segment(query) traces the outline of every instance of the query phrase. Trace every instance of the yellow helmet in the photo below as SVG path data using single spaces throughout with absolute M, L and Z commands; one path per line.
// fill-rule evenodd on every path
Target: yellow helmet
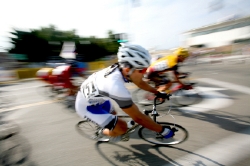
M 189 53 L 187 49 L 183 48 L 178 48 L 175 52 L 174 50 L 174 54 L 180 56 L 184 58 L 187 58 L 189 55 Z

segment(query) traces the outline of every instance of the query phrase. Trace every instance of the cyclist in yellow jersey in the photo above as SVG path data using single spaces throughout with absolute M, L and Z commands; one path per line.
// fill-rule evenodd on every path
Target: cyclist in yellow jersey
M 169 90 L 173 82 L 181 84 L 182 86 L 186 86 L 178 79 L 178 75 L 180 74 L 178 71 L 178 65 L 179 63 L 184 61 L 189 55 L 189 53 L 187 49 L 182 48 L 178 48 L 177 50 L 173 52 L 173 54 L 160 58 L 151 64 L 150 67 L 148 67 L 145 77 L 146 78 L 154 82 L 155 82 L 156 87 L 160 89 L 157 89 L 161 91 L 167 91 L 165 92 L 171 93 Z M 164 77 L 162 74 L 169 71 L 173 71 L 175 77 L 175 81 L 172 81 L 164 75 Z

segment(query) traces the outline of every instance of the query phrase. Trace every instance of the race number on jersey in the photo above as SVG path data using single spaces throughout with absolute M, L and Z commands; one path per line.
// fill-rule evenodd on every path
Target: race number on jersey
M 95 74 L 91 76 L 82 84 L 81 89 L 81 91 L 84 95 L 86 99 L 88 99 L 92 97 L 94 97 L 100 94 L 99 93 L 99 92 L 97 87 L 95 83 Z

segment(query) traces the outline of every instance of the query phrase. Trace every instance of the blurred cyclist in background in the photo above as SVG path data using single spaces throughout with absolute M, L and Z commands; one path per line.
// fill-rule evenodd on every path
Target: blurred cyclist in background
M 182 48 L 178 48 L 177 50 L 173 52 L 173 54 L 162 57 L 157 60 L 154 61 L 147 70 L 146 75 L 145 73 L 145 78 L 150 80 L 154 82 L 157 88 L 160 88 L 157 90 L 168 92 L 166 93 L 170 93 L 172 92 L 168 89 L 171 87 L 172 83 L 178 83 L 182 85 L 183 87 L 185 86 L 178 78 L 179 74 L 182 74 L 178 72 L 178 65 L 179 63 L 184 61 L 189 55 L 190 54 L 187 49 Z M 175 79 L 175 81 L 172 81 L 166 76 L 165 72 L 170 72 L 168 71 L 172 71 L 174 75 Z
M 81 77 L 85 78 L 84 73 L 86 69 L 83 64 L 82 62 L 79 62 L 75 60 L 66 60 L 64 65 L 59 66 L 54 69 L 53 70 L 51 76 L 52 78 L 53 76 L 53 84 L 56 86 L 63 86 L 64 88 L 68 88 L 68 95 L 67 100 L 73 100 L 75 99 L 75 95 L 78 90 L 78 86 L 74 85 L 74 82 L 73 84 L 74 77 Z
M 53 68 L 44 68 L 40 69 L 37 73 L 37 76 L 42 79 L 41 80 L 47 82 L 45 83 L 51 84 L 56 87 L 61 87 L 66 88 L 68 89 L 68 93 L 67 100 L 69 100 L 70 101 L 75 99 L 75 95 L 78 89 L 78 86 L 74 85 L 73 80 L 74 77 L 81 77 L 85 79 L 84 72 L 85 74 L 86 69 L 83 62 L 79 62 L 75 60 L 65 60 L 65 62 L 60 64 L 61 65 L 54 65 L 57 67 Z

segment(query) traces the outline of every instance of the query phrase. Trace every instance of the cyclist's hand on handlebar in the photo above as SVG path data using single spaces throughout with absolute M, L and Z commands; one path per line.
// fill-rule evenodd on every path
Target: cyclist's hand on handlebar
M 160 134 L 165 138 L 167 139 L 172 137 L 176 134 L 173 133 L 176 132 L 169 127 L 167 127 L 163 126 L 163 130 Z
M 168 99 L 169 101 L 169 97 L 172 95 L 170 94 L 168 94 L 163 92 L 158 92 L 156 95 L 156 97 L 161 98 Z

